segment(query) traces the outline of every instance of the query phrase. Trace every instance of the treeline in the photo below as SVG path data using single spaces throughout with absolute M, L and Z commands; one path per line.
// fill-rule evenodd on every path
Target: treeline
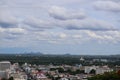
M 6 61 L 6 60 L 11 62 L 14 63 L 19 62 L 17 63 L 22 64 L 26 62 L 27 63 L 39 65 L 40 64 L 46 65 L 51 64 L 57 65 L 66 64 L 72 65 L 75 64 L 80 64 L 80 62 L 79 58 L 74 57 L 70 56 L 66 57 L 68 56 L 65 57 L 61 56 L 46 56 L 48 55 L 44 56 L 43 55 L 39 56 L 28 56 L 14 55 L 9 55 L 11 56 L 7 55 L 9 56 L 0 56 L 0 61 Z
M 72 55 L 33 55 L 35 56 L 31 55 L 27 55 L 15 54 L 9 54 L 5 55 L 3 54 L 1 55 L 0 53 L 0 61 L 9 61 L 13 63 L 19 62 L 17 63 L 22 64 L 24 64 L 26 61 L 26 63 L 35 64 L 40 65 L 38 64 L 46 65 L 50 64 L 57 65 L 67 64 L 70 65 L 81 64 L 85 66 L 85 65 L 89 66 L 90 65 L 107 65 L 111 66 L 120 65 L 120 59 L 118 56 L 117 58 L 109 56 L 88 56 Z M 110 61 L 106 63 L 107 62 L 93 62 L 91 63 L 92 60 L 97 58 L 98 59 L 107 59 L 112 61 L 110 63 Z M 80 61 L 81 56 L 82 57 L 86 60 L 84 61 Z

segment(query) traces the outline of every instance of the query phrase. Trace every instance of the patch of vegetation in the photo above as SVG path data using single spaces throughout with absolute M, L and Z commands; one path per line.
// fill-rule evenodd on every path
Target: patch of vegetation
M 115 72 L 108 72 L 110 73 L 105 73 L 101 75 L 97 75 L 93 77 L 87 79 L 90 80 L 120 80 L 120 74 Z

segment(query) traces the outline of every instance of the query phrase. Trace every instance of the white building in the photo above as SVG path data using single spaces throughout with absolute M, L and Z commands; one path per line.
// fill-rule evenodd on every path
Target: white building
M 81 56 L 80 61 L 83 61 L 86 60 L 82 57 Z
M 101 62 L 108 62 L 108 60 L 106 59 L 100 59 Z
M 86 66 L 85 69 L 85 73 L 88 73 L 88 75 L 93 68 L 96 72 L 94 73 L 98 74 L 102 74 L 106 72 L 110 72 L 114 70 L 112 69 L 107 66 L 101 66 L 103 67 L 97 66 Z
M 3 61 L 1 62 L 0 63 L 0 71 L 4 71 L 11 68 L 11 63 L 8 61 Z
M 97 70 L 95 69 L 99 67 L 97 66 L 85 66 L 85 73 L 88 73 L 89 74 L 92 69 Z
M 20 73 L 13 73 L 9 75 L 15 79 L 13 80 L 27 80 L 27 75 Z
M 96 74 L 104 74 L 106 72 L 110 72 L 114 70 L 107 67 L 100 67 L 102 68 L 97 68 L 96 70 Z

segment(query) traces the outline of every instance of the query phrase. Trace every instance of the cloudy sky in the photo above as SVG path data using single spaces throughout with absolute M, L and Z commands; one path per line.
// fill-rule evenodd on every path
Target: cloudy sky
M 42 52 L 48 54 L 63 54 L 67 53 L 76 54 L 85 54 L 100 55 L 116 54 L 120 54 L 120 0 L 0 0 L 0 53 L 15 53 L 32 52 L 30 51 L 37 52 Z

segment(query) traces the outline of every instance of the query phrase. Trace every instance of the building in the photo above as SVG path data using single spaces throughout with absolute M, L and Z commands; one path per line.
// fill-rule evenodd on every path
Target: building
M 101 67 L 96 69 L 96 74 L 102 74 L 106 72 L 110 72 L 114 70 L 112 69 L 111 69 L 108 67 Z
M 15 79 L 13 80 L 27 80 L 27 75 L 22 73 L 12 73 L 9 75 Z
M 61 80 L 70 80 L 67 78 L 60 78 L 62 79 L 58 79 Z
M 92 70 L 97 70 L 95 69 L 99 66 L 85 66 L 85 73 L 89 74 L 91 71 Z
M 11 68 L 11 63 L 8 61 L 3 61 L 1 62 L 0 63 L 0 71 L 4 71 Z
M 100 59 L 101 62 L 108 62 L 108 60 L 106 59 Z
M 116 65 L 114 69 L 117 73 L 120 69 L 120 66 L 118 66 Z
M 102 74 L 106 72 L 110 72 L 114 70 L 112 69 L 107 66 L 100 66 L 102 67 L 98 66 L 86 66 L 85 69 L 85 73 L 89 74 L 91 71 L 91 70 L 95 70 L 95 74 Z
M 81 56 L 80 61 L 83 61 L 86 60 L 82 57 Z
M 8 73 L 5 71 L 0 71 L 0 78 L 6 78 L 7 80 L 8 76 Z

